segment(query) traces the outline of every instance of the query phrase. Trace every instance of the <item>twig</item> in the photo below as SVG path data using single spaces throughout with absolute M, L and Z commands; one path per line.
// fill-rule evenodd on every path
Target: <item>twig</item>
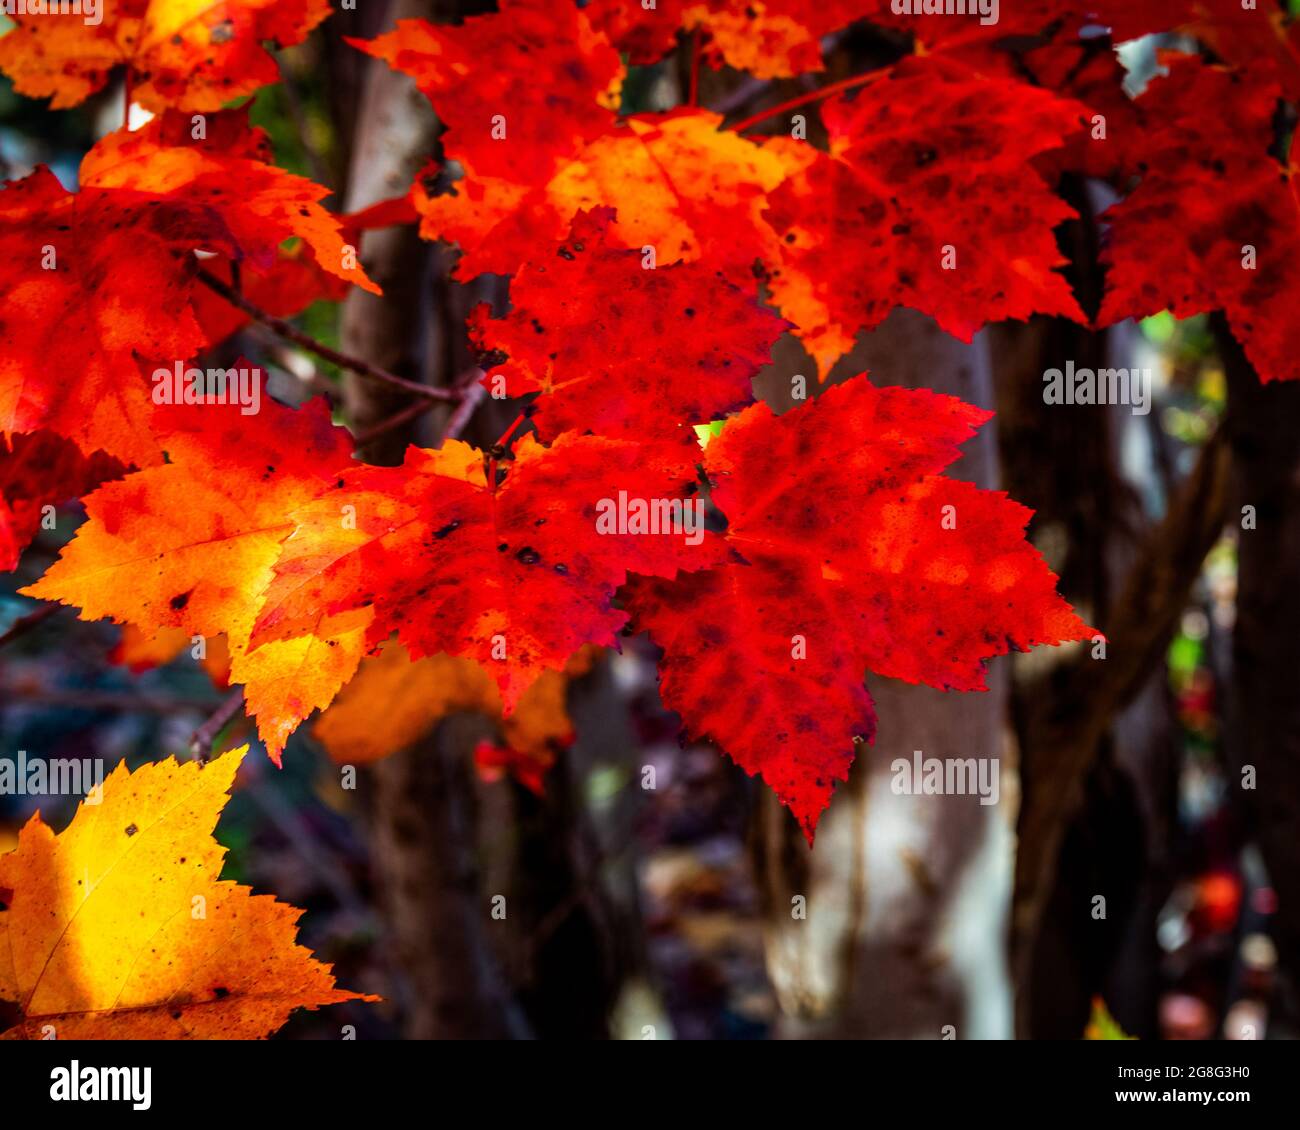
M 354 433 L 354 440 L 357 448 L 362 448 L 381 437 L 430 411 L 437 406 L 438 402 L 421 399 L 414 401 L 395 413 L 379 421 L 367 429 Z
M 50 603 L 16 620 L 7 631 L 0 635 L 0 647 L 26 634 L 63 609 L 66 606 L 56 603 Z
M 191 745 L 191 756 L 202 765 L 210 759 L 215 740 L 221 731 L 242 709 L 244 704 L 244 693 L 242 688 L 235 688 L 226 698 L 211 717 L 196 730 Z
M 459 438 L 477 409 L 487 397 L 487 389 L 475 379 L 463 386 L 463 394 L 461 402 L 451 415 L 441 437 L 442 441 Z
M 458 437 L 486 395 L 486 390 L 477 382 L 483 371 L 475 367 L 450 387 L 458 392 L 460 402 L 449 419 L 442 435 L 442 439 Z M 436 407 L 436 402 L 417 401 L 362 431 L 354 434 L 356 446 L 361 448 L 391 431 L 399 428 Z
M 445 402 L 458 402 L 461 395 L 457 390 L 433 387 L 403 378 L 360 359 L 343 354 L 320 342 L 283 319 L 270 314 L 236 292 L 228 285 L 200 267 L 198 271 L 198 279 L 229 302 L 280 336 L 328 361 L 364 377 L 385 383 L 402 389 L 413 395 Z

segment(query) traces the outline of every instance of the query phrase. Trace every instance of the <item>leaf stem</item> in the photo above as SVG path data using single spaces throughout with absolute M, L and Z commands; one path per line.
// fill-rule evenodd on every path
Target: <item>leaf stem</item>
M 198 279 L 226 300 L 281 337 L 322 358 L 365 378 L 376 380 L 402 389 L 414 395 L 438 401 L 457 402 L 461 399 L 461 391 L 451 389 L 433 387 L 403 378 L 360 359 L 343 354 L 310 336 L 287 321 L 266 312 L 222 281 L 200 267 L 198 273 Z
M 881 68 L 861 75 L 853 76 L 799 96 L 757 113 L 729 127 L 736 132 L 742 132 L 752 127 L 780 114 L 807 104 L 822 100 L 844 91 L 866 85 L 889 73 L 888 68 Z
M 518 427 L 527 417 L 527 413 L 521 412 L 517 416 L 507 429 L 499 438 L 493 446 L 498 447 L 504 447 Z

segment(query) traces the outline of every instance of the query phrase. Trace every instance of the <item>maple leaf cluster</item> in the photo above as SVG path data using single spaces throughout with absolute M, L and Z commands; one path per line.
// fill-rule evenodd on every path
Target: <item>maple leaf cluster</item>
M 123 662 L 158 663 L 195 635 L 225 641 L 215 677 L 239 686 L 271 758 L 317 709 L 319 737 L 338 756 L 368 761 L 409 740 L 451 709 L 479 709 L 499 718 L 504 739 L 479 757 L 540 787 L 541 771 L 568 736 L 563 680 L 634 629 L 661 647 L 661 693 L 688 735 L 709 739 L 777 792 L 809 837 L 874 723 L 866 673 L 957 691 L 980 691 L 991 657 L 1095 635 L 1056 592 L 1056 579 L 1025 537 L 1027 509 L 944 473 L 990 414 L 948 396 L 845 378 L 781 415 L 755 399 L 752 381 L 785 333 L 799 339 L 820 379 L 896 307 L 916 308 L 965 341 L 989 322 L 1047 314 L 1099 326 L 1160 311 L 1223 310 L 1263 380 L 1300 378 L 1293 319 L 1300 227 L 1294 173 L 1273 144 L 1277 101 L 1299 94 L 1297 23 L 1224 0 L 1004 4 L 1000 22 L 895 14 L 887 0 L 665 0 L 651 9 L 618 1 L 501 0 L 500 11 L 444 26 L 409 20 L 356 48 L 411 76 L 442 122 L 441 157 L 416 177 L 408 202 L 425 237 L 457 248 L 456 277 L 509 276 L 509 309 L 476 308 L 466 326 L 493 396 L 523 399 L 532 430 L 491 453 L 450 438 L 389 468 L 362 464 L 324 399 L 245 416 L 210 403 L 155 404 L 149 375 L 220 345 L 256 310 L 284 317 L 355 286 L 379 292 L 354 255 L 359 232 L 400 216 L 401 207 L 347 218 L 325 208 L 326 189 L 274 166 L 267 137 L 227 104 L 278 77 L 268 46 L 298 44 L 329 12 L 324 0 L 230 0 L 195 13 L 159 0 L 115 0 L 95 28 L 65 17 L 21 17 L 0 43 L 0 65 L 21 93 L 70 108 L 125 72 L 130 96 L 157 115 L 142 129 L 111 132 L 86 155 L 73 193 L 44 168 L 0 191 L 0 555 L 12 569 L 46 506 L 81 497 L 88 520 L 27 594 L 125 625 Z M 897 62 L 837 81 L 739 124 L 693 103 L 662 112 L 622 112 L 627 72 L 683 49 L 700 64 L 773 79 L 823 70 L 827 48 L 864 21 L 900 44 Z M 1107 287 L 1100 311 L 1084 312 L 1070 287 L 1056 229 L 1076 215 L 1057 190 L 1062 170 L 1108 179 L 1125 197 L 1105 215 Z M 1198 38 L 1218 61 L 1178 55 L 1135 101 L 1100 26 L 1118 40 L 1173 29 Z M 694 536 L 602 523 L 614 499 L 703 518 Z M 8 868 L 25 884 L 51 848 L 34 830 Z M 385 749 L 359 715 L 368 699 L 389 704 Z M 17 972 L 31 1015 L 62 1010 L 53 981 L 39 1003 Z M 182 789 L 185 770 L 155 768 L 141 787 Z M 722 420 L 703 452 L 694 426 Z M 788 133 L 750 134 L 762 122 L 790 123 Z M 302 970 L 311 999 L 334 999 Z

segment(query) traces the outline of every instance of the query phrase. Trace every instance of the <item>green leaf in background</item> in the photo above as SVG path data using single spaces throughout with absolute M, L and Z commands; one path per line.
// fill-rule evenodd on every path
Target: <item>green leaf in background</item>
M 1137 1038 L 1126 1034 L 1111 1015 L 1101 997 L 1093 997 L 1091 1015 L 1084 1034 L 1084 1040 L 1132 1040 Z

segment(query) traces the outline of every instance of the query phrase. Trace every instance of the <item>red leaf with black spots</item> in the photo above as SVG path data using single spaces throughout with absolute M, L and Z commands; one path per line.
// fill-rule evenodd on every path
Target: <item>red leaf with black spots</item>
M 546 258 L 524 266 L 511 284 L 511 311 L 502 319 L 491 319 L 483 305 L 471 317 L 471 337 L 481 350 L 503 352 L 509 359 L 483 379 L 487 387 L 511 397 L 540 392 L 531 415 L 542 437 L 551 438 L 571 429 L 622 438 L 675 437 L 694 445 L 693 424 L 704 424 L 752 402 L 751 378 L 770 360 L 770 349 L 789 325 L 701 262 L 657 267 L 642 251 L 625 248 L 611 236 L 612 208 L 577 215 L 569 239 Z
M 837 783 L 847 778 L 856 738 L 872 740 L 876 724 L 863 679 L 868 672 L 947 690 L 983 691 L 986 660 L 1010 651 L 1086 638 L 1094 634 L 1055 591 L 1055 577 L 1023 534 L 1031 513 L 1005 496 L 941 474 L 990 414 L 949 397 L 920 390 L 874 387 L 861 376 L 780 417 L 758 404 L 732 420 L 708 446 L 705 465 L 736 559 L 719 568 L 671 580 L 636 580 L 626 590 L 634 622 L 665 650 L 660 665 L 662 695 L 690 735 L 711 738 L 749 773 L 761 775 L 797 817 L 809 841 Z
M 1194 58 L 1172 56 L 1169 76 L 1156 80 L 1137 102 L 1151 126 L 1140 149 L 1133 150 L 1141 180 L 1129 196 L 1102 216 L 1110 230 L 1106 249 L 1107 289 L 1098 321 L 1105 326 L 1127 317 L 1144 317 L 1167 309 L 1180 318 L 1221 308 L 1262 380 L 1300 379 L 1300 324 L 1294 316 L 1295 295 L 1300 287 L 1300 194 L 1296 182 L 1296 147 L 1285 167 L 1269 152 L 1274 140 L 1273 119 L 1280 89 L 1271 82 L 1247 82 L 1240 74 L 1207 65 Z
M 677 445 L 655 445 L 568 433 L 547 449 L 527 435 L 517 445 L 503 484 L 490 490 L 480 451 L 454 440 L 437 450 L 410 448 L 403 467 L 361 467 L 342 473 L 335 490 L 290 515 L 295 528 L 284 544 L 253 635 L 253 644 L 295 636 L 299 624 L 322 610 L 335 614 L 374 608 L 371 642 L 376 646 L 395 631 L 415 659 L 442 652 L 479 661 L 496 677 L 508 714 L 524 691 L 544 670 L 559 670 L 584 643 L 615 645 L 628 616 L 612 600 L 631 572 L 664 577 L 714 564 L 722 557 L 718 539 L 662 526 L 655 533 L 603 528 L 601 518 L 622 497 L 685 506 L 692 503 L 695 467 Z
M 831 139 L 831 149 L 771 192 L 765 217 L 780 238 L 770 284 L 774 297 L 824 371 L 851 347 L 859 331 L 874 327 L 897 305 L 929 313 L 948 332 L 966 341 L 987 322 L 1047 313 L 1085 320 L 1065 278 L 1053 228 L 1076 213 L 1030 168 L 1031 159 L 1060 145 L 1085 122 L 1085 107 L 1020 82 L 982 77 L 945 61 L 908 59 L 856 93 L 827 101 L 823 114 Z

